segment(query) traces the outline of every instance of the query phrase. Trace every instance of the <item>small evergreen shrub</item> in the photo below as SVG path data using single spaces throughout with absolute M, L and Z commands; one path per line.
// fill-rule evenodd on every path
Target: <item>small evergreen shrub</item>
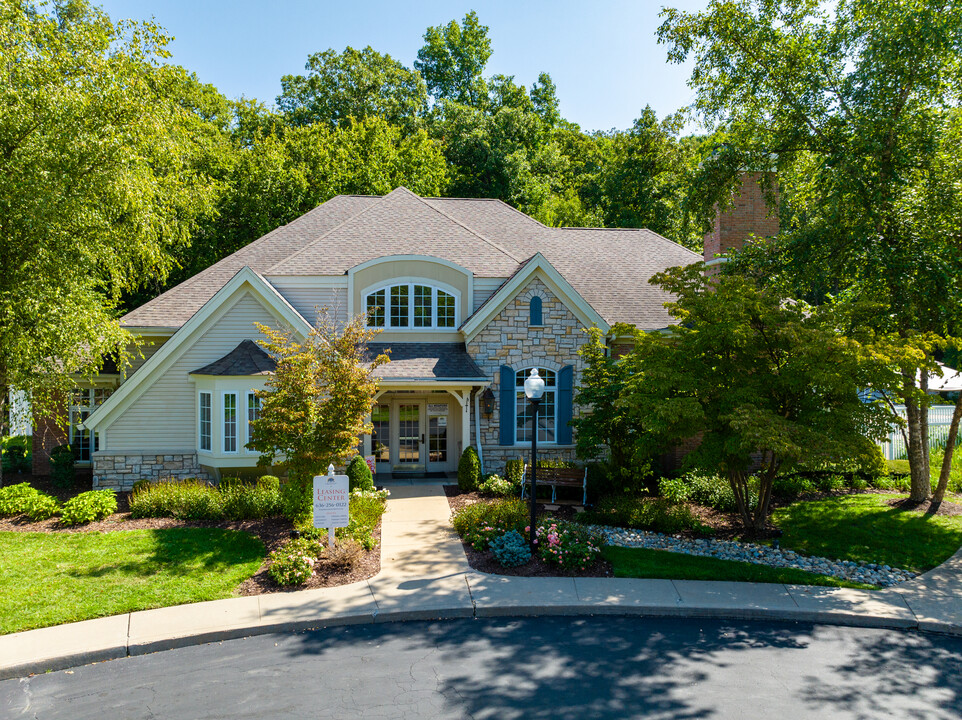
M 517 530 L 511 530 L 506 533 L 493 539 L 490 543 L 490 548 L 496 560 L 504 567 L 517 567 L 528 563 L 531 558 L 531 552 L 527 542 Z
M 117 511 L 116 493 L 112 490 L 95 490 L 79 494 L 64 503 L 61 512 L 61 523 L 68 526 L 80 525 L 104 519 Z
M 600 556 L 601 548 L 604 544 L 603 539 L 582 526 L 562 521 L 545 522 L 537 528 L 537 540 L 539 556 L 547 563 L 556 565 L 565 570 L 571 571 L 589 569 Z
M 576 518 L 576 522 L 582 524 L 594 524 L 639 529 L 669 534 L 687 530 L 705 530 L 686 504 L 665 498 L 653 498 L 649 497 L 633 498 L 617 496 L 610 496 L 602 499 L 593 509 L 579 514 Z
M 490 502 L 480 502 L 464 507 L 452 516 L 452 523 L 456 531 L 463 540 L 479 551 L 487 549 L 491 540 L 511 530 L 523 531 L 528 524 L 528 505 L 520 499 L 511 498 Z
M 805 494 L 814 492 L 816 488 L 814 483 L 804 477 L 797 475 L 792 475 L 788 476 L 777 476 L 773 481 L 773 495 L 782 499 L 791 500 Z
M 374 490 L 373 477 L 370 468 L 362 456 L 355 456 L 347 467 L 346 473 L 349 479 L 349 487 L 351 491 L 356 489 L 365 490 Z
M 2 467 L 4 474 L 29 474 L 31 471 L 31 452 L 21 444 L 11 443 L 3 448 Z
M 504 472 L 504 478 L 515 488 L 520 489 L 524 470 L 524 461 L 519 458 L 506 461 Z
M 60 512 L 61 507 L 59 502 L 56 498 L 42 493 L 38 493 L 31 503 L 26 511 L 26 515 L 34 522 L 46 520 Z
M 59 445 L 52 449 L 50 456 L 51 480 L 57 487 L 64 488 L 71 488 L 75 481 L 75 462 L 72 450 L 69 445 Z
M 280 494 L 280 481 L 278 477 L 270 475 L 264 475 L 259 478 L 256 483 L 257 487 L 268 490 L 271 490 Z
M 481 478 L 480 461 L 477 452 L 473 446 L 468 446 L 463 452 L 458 465 L 458 487 L 461 492 L 471 492 L 478 488 Z
M 278 585 L 285 586 L 304 585 L 314 574 L 315 555 L 317 551 L 316 543 L 303 539 L 298 539 L 291 541 L 283 547 L 271 553 L 268 560 L 268 574 Z

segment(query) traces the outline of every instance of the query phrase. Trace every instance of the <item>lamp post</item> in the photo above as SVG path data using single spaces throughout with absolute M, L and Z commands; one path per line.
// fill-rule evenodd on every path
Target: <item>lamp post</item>
M 529 542 L 532 552 L 535 550 L 536 528 L 536 498 L 537 476 L 537 446 L 538 424 L 538 411 L 545 388 L 545 381 L 539 376 L 537 368 L 532 368 L 529 377 L 524 380 L 524 392 L 532 408 L 531 467 Z

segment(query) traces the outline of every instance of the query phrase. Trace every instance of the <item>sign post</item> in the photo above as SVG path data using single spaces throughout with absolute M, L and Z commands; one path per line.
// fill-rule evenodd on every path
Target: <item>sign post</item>
M 347 475 L 334 475 L 334 464 L 330 464 L 327 476 L 314 476 L 313 481 L 313 523 L 315 528 L 327 528 L 329 549 L 335 546 L 335 528 L 349 526 L 349 479 Z

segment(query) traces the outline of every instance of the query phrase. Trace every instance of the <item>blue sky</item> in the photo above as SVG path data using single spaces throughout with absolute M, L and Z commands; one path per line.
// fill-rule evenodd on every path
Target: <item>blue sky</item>
M 609 1 L 531 0 L 464 2 L 457 0 L 429 0 L 421 2 L 298 0 L 101 0 L 100 5 L 114 19 L 154 19 L 174 37 L 172 62 L 182 65 L 230 97 L 252 97 L 271 105 L 279 92 L 281 75 L 302 73 L 308 54 L 330 48 L 371 46 L 411 67 L 427 27 L 461 19 L 472 8 L 488 28 L 494 50 L 486 74 L 505 73 L 529 87 L 540 71 L 549 71 L 558 88 L 562 115 L 587 130 L 625 129 L 649 103 L 661 118 L 692 101 L 687 82 L 689 67 L 666 64 L 666 48 L 657 44 L 655 32 L 661 21 L 658 14 L 664 5 L 690 10 L 703 9 L 708 0 L 616 0 Z

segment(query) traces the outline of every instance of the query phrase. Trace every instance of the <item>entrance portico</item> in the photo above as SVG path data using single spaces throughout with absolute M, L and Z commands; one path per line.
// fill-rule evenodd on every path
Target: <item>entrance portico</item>
M 375 456 L 377 473 L 383 477 L 390 475 L 420 475 L 455 472 L 462 452 L 471 443 L 472 398 L 490 384 L 460 343 L 372 344 L 368 347 L 372 353 L 390 352 L 391 362 L 376 369 L 381 384 L 371 416 L 373 433 L 363 439 L 364 455 Z

